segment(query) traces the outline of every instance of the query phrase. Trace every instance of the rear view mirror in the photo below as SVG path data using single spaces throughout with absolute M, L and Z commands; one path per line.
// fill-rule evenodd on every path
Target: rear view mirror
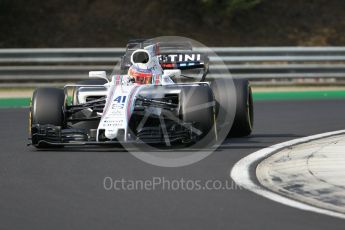
M 109 82 L 108 77 L 107 79 L 106 72 L 104 71 L 90 71 L 89 74 L 89 78 L 99 78 L 107 80 L 107 82 Z

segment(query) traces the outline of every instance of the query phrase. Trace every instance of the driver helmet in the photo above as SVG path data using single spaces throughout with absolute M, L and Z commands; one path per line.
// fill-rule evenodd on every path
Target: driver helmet
M 139 66 L 133 65 L 129 68 L 128 73 L 128 74 L 131 79 L 134 83 L 141 84 L 152 84 L 152 78 L 153 74 L 152 70 L 145 68 L 140 68 Z

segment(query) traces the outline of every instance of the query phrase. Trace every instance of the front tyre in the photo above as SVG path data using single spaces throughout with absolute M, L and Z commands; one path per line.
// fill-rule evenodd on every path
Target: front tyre
M 64 109 L 66 104 L 66 97 L 63 89 L 51 88 L 39 88 L 34 91 L 31 104 L 30 113 L 30 129 L 32 141 L 32 144 L 38 148 L 43 147 L 50 147 L 48 146 L 43 146 L 39 141 L 37 137 L 31 128 L 35 125 L 49 125 L 60 126 L 62 129 L 66 125 L 64 113 Z
M 215 97 L 216 105 L 216 112 L 218 132 L 222 132 L 222 136 L 223 135 L 230 137 L 241 137 L 250 135 L 252 131 L 253 125 L 253 100 L 251 88 L 248 80 L 244 79 L 233 79 L 230 78 L 226 79 L 217 79 L 211 82 L 211 87 Z
M 181 93 L 181 112 L 183 122 L 187 123 L 191 123 L 195 129 L 191 131 L 199 134 L 197 145 L 200 145 L 200 147 L 205 147 L 208 145 L 212 145 L 216 140 L 215 124 L 215 120 L 214 97 L 211 88 L 207 85 L 199 85 L 201 86 L 187 87 L 183 87 Z

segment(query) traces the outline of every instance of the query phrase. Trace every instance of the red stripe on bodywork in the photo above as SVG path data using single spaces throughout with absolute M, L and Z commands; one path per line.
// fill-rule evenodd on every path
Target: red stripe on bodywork
M 116 78 L 116 85 L 119 85 L 120 83 L 120 75 L 117 75 Z
M 132 104 L 133 96 L 138 88 L 140 86 L 135 86 L 132 90 L 130 96 L 127 106 L 127 119 L 129 122 L 130 114 L 130 109 Z
M 159 85 L 160 81 L 160 76 L 159 73 L 156 77 L 155 81 L 155 85 Z
M 113 96 L 115 91 L 115 85 L 113 85 L 110 89 L 110 95 L 108 99 L 105 107 L 103 112 L 101 121 L 103 121 L 103 120 L 105 116 L 104 116 L 107 112 L 109 108 L 111 103 L 112 103 Z

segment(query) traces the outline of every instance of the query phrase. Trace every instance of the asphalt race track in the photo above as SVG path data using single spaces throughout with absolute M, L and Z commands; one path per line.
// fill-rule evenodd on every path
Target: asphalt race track
M 106 148 L 98 149 L 75 149 L 71 151 L 39 151 L 27 146 L 28 127 L 27 123 L 28 117 L 27 109 L 0 109 L 1 126 L 0 139 L 1 144 L 0 157 L 0 229 L 144 229 L 286 229 L 292 230 L 302 229 L 344 229 L 344 220 L 291 208 L 261 197 L 248 191 L 239 189 L 206 191 L 202 190 L 185 191 L 181 190 L 173 191 L 126 191 L 106 190 L 103 185 L 104 178 L 108 176 L 117 179 L 150 180 L 154 177 L 162 177 L 170 179 L 200 180 L 204 181 L 210 179 L 231 182 L 229 174 L 233 165 L 243 157 L 259 149 L 284 141 L 304 136 L 345 128 L 345 100 L 321 100 L 317 101 L 260 101 L 255 103 L 255 131 L 250 138 L 228 139 L 217 152 L 195 164 L 179 168 L 165 168 L 153 166 L 143 162 L 126 152 Z

